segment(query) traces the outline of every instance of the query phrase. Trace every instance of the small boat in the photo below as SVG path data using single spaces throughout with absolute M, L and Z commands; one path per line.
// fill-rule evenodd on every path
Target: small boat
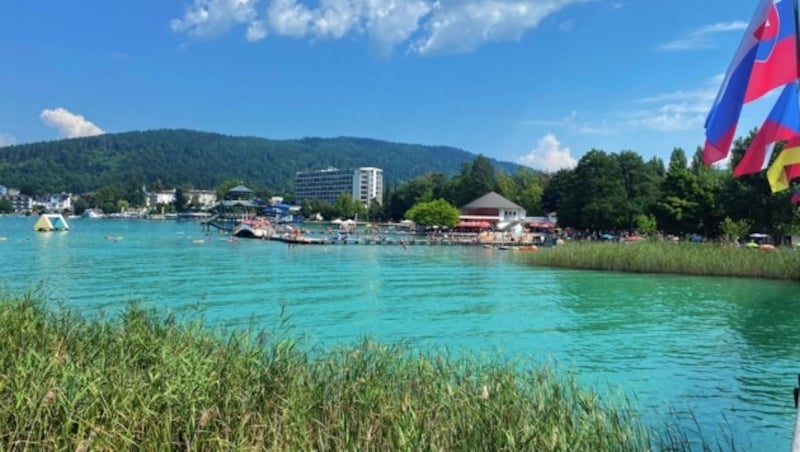
M 268 221 L 262 221 L 260 222 L 248 222 L 242 223 L 236 226 L 233 231 L 233 236 L 237 237 L 246 238 L 268 239 L 274 236 L 276 231 L 270 224 Z
M 103 218 L 103 214 L 93 209 L 86 209 L 81 216 L 83 218 L 93 218 L 91 219 Z

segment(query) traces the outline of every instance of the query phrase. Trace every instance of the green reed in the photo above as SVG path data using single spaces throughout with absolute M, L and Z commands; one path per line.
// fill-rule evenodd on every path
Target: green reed
M 525 372 L 512 364 L 451 357 L 444 353 L 419 353 L 400 346 L 381 345 L 365 340 L 354 346 L 327 352 L 301 350 L 295 341 L 265 333 L 227 332 L 207 328 L 199 321 L 183 324 L 133 305 L 114 318 L 86 318 L 66 310 L 48 310 L 34 295 L 0 297 L 0 450 L 166 450 L 599 450 L 652 450 L 651 437 L 657 447 L 672 450 L 688 449 L 689 441 L 678 432 L 651 433 L 639 423 L 626 401 L 603 401 L 600 396 L 579 386 L 570 374 L 559 375 L 545 365 Z
M 747 277 L 794 280 L 800 279 L 800 252 L 789 249 L 764 250 L 741 248 L 715 244 L 672 243 L 657 241 L 643 241 L 630 243 L 588 242 L 571 242 L 551 248 L 545 248 L 532 253 L 517 253 L 519 261 L 540 266 L 647 273 L 666 273 L 711 276 Z

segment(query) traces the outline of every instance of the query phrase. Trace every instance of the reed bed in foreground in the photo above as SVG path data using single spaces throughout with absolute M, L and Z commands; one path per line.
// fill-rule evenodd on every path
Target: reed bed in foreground
M 630 243 L 587 242 L 570 242 L 556 247 L 542 249 L 534 253 L 517 253 L 521 262 L 541 266 L 646 273 L 666 273 L 709 276 L 744 277 L 792 280 L 800 280 L 800 252 L 787 249 L 765 251 L 754 249 L 738 248 L 715 244 L 672 243 L 657 241 L 642 241 Z
M 364 341 L 354 347 L 310 354 L 299 349 L 295 342 L 263 334 L 211 332 L 199 322 L 183 325 L 133 305 L 114 319 L 87 319 L 65 310 L 48 311 L 33 295 L 0 300 L 0 450 L 66 450 L 320 450 L 652 450 L 648 434 L 625 403 L 606 403 L 596 394 L 581 388 L 570 376 L 560 376 L 544 366 L 523 372 L 508 364 L 449 358 L 446 354 L 426 354 Z M 677 431 L 663 437 L 656 433 L 660 447 L 676 450 L 689 448 L 689 441 Z

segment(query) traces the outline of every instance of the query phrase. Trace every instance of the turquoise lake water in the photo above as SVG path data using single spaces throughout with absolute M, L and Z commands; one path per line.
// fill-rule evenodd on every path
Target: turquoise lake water
M 275 328 L 283 306 L 292 333 L 304 337 L 308 344 L 328 348 L 352 343 L 365 336 L 385 342 L 402 340 L 415 349 L 444 348 L 459 353 L 518 359 L 522 363 L 553 362 L 578 374 L 580 380 L 602 392 L 625 393 L 639 409 L 648 424 L 678 423 L 696 432 L 692 412 L 706 439 L 733 437 L 737 450 L 790 450 L 795 415 L 792 393 L 800 367 L 800 296 L 797 283 L 753 280 L 559 270 L 523 266 L 514 261 L 514 252 L 459 246 L 335 245 L 289 247 L 277 242 L 243 239 L 233 243 L 220 236 L 205 237 L 196 222 L 73 219 L 69 233 L 33 233 L 34 218 L 0 217 L 0 286 L 16 293 L 42 285 L 53 301 L 82 311 L 115 310 L 134 300 L 181 314 L 202 313 L 208 321 L 243 327 Z

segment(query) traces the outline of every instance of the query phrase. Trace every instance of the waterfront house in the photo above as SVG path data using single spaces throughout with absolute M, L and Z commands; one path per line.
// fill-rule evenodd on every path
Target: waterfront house
M 215 206 L 217 202 L 217 196 L 215 190 L 193 190 L 186 191 L 186 196 L 191 204 L 199 206 L 199 208 L 203 210 L 207 210 Z
M 52 194 L 45 199 L 45 206 L 46 210 L 53 212 L 61 212 L 74 210 L 73 209 L 72 197 L 71 194 L 64 193 Z
M 149 208 L 161 205 L 165 205 L 174 204 L 176 191 L 174 188 L 170 190 L 164 190 L 156 192 L 146 192 L 144 197 L 145 201 L 145 206 Z
M 507 199 L 495 192 L 490 192 L 462 207 L 460 218 L 461 222 L 485 222 L 492 226 L 524 221 L 526 217 L 526 212 L 524 208 Z

